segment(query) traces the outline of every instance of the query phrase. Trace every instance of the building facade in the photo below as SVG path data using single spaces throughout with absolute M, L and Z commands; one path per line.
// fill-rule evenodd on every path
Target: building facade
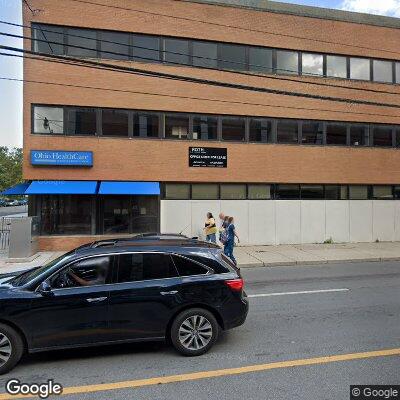
M 243 244 L 315 243 L 331 239 L 336 242 L 391 241 L 400 239 L 400 20 L 396 19 L 255 0 L 251 1 L 100 0 L 89 3 L 77 1 L 30 0 L 33 11 L 24 8 L 24 49 L 41 55 L 26 54 L 24 61 L 24 179 L 28 182 L 29 214 L 41 216 L 40 248 L 66 250 L 96 238 L 147 232 L 180 232 L 193 236 L 202 236 L 206 211 L 234 215 Z

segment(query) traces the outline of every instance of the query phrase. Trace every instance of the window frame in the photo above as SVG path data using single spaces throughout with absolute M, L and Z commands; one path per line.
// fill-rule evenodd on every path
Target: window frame
M 173 252 L 175 253 L 170 253 L 171 258 L 175 266 L 179 278 L 191 277 L 204 276 L 214 274 L 216 273 L 209 267 L 197 261 L 184 256 L 184 255 L 177 253 Z M 180 275 L 177 267 L 175 263 L 173 255 L 174 256 L 180 258 L 198 265 L 199 266 L 203 268 L 207 271 L 205 274 L 185 275 Z

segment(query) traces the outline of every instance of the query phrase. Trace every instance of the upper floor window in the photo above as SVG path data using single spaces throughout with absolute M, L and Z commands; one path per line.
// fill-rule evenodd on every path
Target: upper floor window
M 173 39 L 164 39 L 164 59 L 167 63 L 178 64 L 189 65 L 189 40 Z
M 393 190 L 392 186 L 373 186 L 372 189 L 372 197 L 375 199 L 393 199 Z
M 298 143 L 299 129 L 299 122 L 294 120 L 295 121 L 289 120 L 279 120 L 277 123 L 277 142 L 280 143 L 294 143 L 292 144 Z
M 133 135 L 139 137 L 159 137 L 159 113 L 143 112 L 138 112 L 134 114 L 134 128 Z
M 135 61 L 139 61 L 147 63 L 160 61 L 160 38 L 156 36 L 133 34 L 132 37 L 132 48 L 133 58 Z
M 249 47 L 249 71 L 257 71 L 267 73 L 273 73 L 273 54 L 272 49 L 265 48 L 259 47 Z
M 63 55 L 64 53 L 64 29 L 61 27 L 35 24 L 33 27 L 33 36 L 35 40 L 34 43 L 34 51 L 48 54 Z
M 322 76 L 323 74 L 323 55 L 310 53 L 302 53 L 302 74 L 305 75 L 318 75 Z
M 348 197 L 348 193 L 347 186 L 343 185 L 325 185 L 325 199 L 330 200 L 346 200 Z
M 221 69 L 234 70 L 246 70 L 247 68 L 246 63 L 245 48 L 244 46 L 229 44 L 219 44 L 219 66 Z
M 192 47 L 193 65 L 199 67 L 218 68 L 218 47 L 216 43 L 198 41 L 194 41 Z
M 251 119 L 249 127 L 249 141 L 252 142 L 264 142 L 264 143 L 273 141 L 272 132 L 273 125 L 271 120 L 263 118 L 258 119 Z
M 276 184 L 275 198 L 278 199 L 300 199 L 300 186 L 296 184 L 278 184 L 277 186 Z
M 213 116 L 199 115 L 200 116 L 195 115 L 193 118 L 193 127 L 192 138 L 202 140 L 216 140 L 218 132 L 218 118 Z
M 220 189 L 220 198 L 222 199 L 229 200 L 246 199 L 247 195 L 246 190 L 246 184 L 221 184 Z
M 257 200 L 271 199 L 272 197 L 271 185 L 261 184 L 249 184 L 248 187 L 248 199 Z
M 211 184 L 193 184 L 192 187 L 192 199 L 199 200 L 206 200 L 219 199 L 219 185 L 210 183 Z
M 328 123 L 326 127 L 326 142 L 329 146 L 330 144 L 334 145 L 346 145 L 347 143 L 347 126 L 344 124 L 342 124 Z
M 96 127 L 96 109 L 92 108 L 83 108 L 67 107 L 67 133 L 73 135 L 95 135 L 97 130 Z
M 323 199 L 324 197 L 324 186 L 322 185 L 301 185 L 301 198 L 304 199 Z
M 106 59 L 128 60 L 130 56 L 129 33 L 122 33 L 106 31 L 100 31 L 100 57 Z
M 222 117 L 222 140 L 240 141 L 244 141 L 245 137 L 245 118 L 226 117 Z
M 304 121 L 302 124 L 302 139 L 301 143 L 304 144 L 323 144 L 323 123 L 321 122 Z
M 328 55 L 326 57 L 326 66 L 327 64 L 326 74 L 328 77 L 347 78 L 347 58 L 342 56 L 338 56 Z
M 67 41 L 68 45 L 67 49 L 67 53 L 69 56 L 87 58 L 97 58 L 97 33 L 95 30 L 83 29 L 67 28 Z
M 349 199 L 352 200 L 364 200 L 368 199 L 368 186 L 358 185 L 350 185 L 349 188 Z
M 190 184 L 182 183 L 167 183 L 169 184 L 165 184 L 165 198 L 168 199 L 181 199 L 183 200 L 190 199 Z
M 128 137 L 128 125 L 129 127 L 128 118 L 128 112 L 124 110 L 102 109 L 102 136 L 117 136 Z
M 350 127 L 350 145 L 355 146 L 368 146 L 369 144 L 369 131 L 368 126 L 355 124 L 351 124 Z
M 34 123 L 33 130 L 34 133 L 51 134 L 63 134 L 64 130 L 64 116 L 63 108 L 56 107 L 34 106 L 33 109 L 33 119 Z
M 355 58 L 351 57 L 350 60 L 350 78 L 352 79 L 363 80 L 370 80 L 370 61 L 369 59 L 361 58 Z
M 189 115 L 171 114 L 167 114 L 165 117 L 165 137 L 172 139 L 188 139 L 189 127 Z
M 396 83 L 400 83 L 400 62 L 396 62 L 395 65 L 396 82 Z
M 276 72 L 279 74 L 299 74 L 299 69 L 298 52 L 293 51 L 277 50 L 276 53 Z
M 373 129 L 373 144 L 374 146 L 387 147 L 391 147 L 392 145 L 392 128 L 390 127 L 378 126 L 374 126 Z
M 388 61 L 377 60 L 373 60 L 373 77 L 374 81 L 379 82 L 388 83 L 392 83 L 393 81 L 393 66 L 392 62 Z

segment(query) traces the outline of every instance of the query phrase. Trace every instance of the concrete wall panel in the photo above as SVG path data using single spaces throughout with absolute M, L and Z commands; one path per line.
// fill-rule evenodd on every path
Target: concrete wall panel
M 297 244 L 301 242 L 301 233 L 300 210 L 300 201 L 294 200 L 276 200 L 276 244 Z
M 249 211 L 249 243 L 256 245 L 261 245 L 265 244 L 272 245 L 276 243 L 275 201 L 265 201 L 262 200 L 258 201 L 248 201 Z
M 370 242 L 373 240 L 372 213 L 372 200 L 349 200 L 350 206 L 350 242 Z
M 240 238 L 241 244 L 249 244 L 249 216 L 248 205 L 249 201 L 245 200 L 221 200 L 221 211 L 226 215 L 233 216 L 235 219 L 235 225 L 237 229 Z
M 326 222 L 325 239 L 330 239 L 331 237 L 333 241 L 340 243 L 349 242 L 350 235 L 349 216 L 349 201 L 341 200 L 329 200 L 325 202 L 326 204 L 326 215 L 325 220 Z
M 319 243 L 324 241 L 325 233 L 325 200 L 301 200 L 301 243 Z
M 165 200 L 161 201 L 160 212 L 160 229 L 162 233 L 177 233 L 183 231 L 182 233 L 186 235 L 191 235 L 191 204 L 189 201 L 181 200 Z
M 393 241 L 395 236 L 395 206 L 396 202 L 387 200 L 374 200 L 373 203 L 373 240 L 386 241 Z

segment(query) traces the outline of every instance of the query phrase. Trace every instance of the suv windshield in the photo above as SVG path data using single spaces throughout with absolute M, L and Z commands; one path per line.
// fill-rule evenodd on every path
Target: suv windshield
M 39 276 L 43 273 L 49 270 L 61 261 L 67 258 L 76 251 L 72 251 L 62 255 L 46 264 L 42 266 L 37 267 L 24 272 L 13 279 L 10 283 L 14 286 L 22 286 Z

